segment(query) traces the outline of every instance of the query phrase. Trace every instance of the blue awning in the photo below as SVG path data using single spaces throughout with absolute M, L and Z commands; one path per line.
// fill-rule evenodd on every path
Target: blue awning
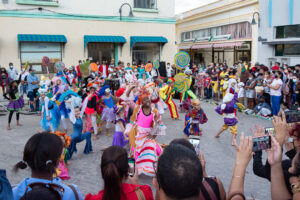
M 159 36 L 131 36 L 130 38 L 131 42 L 130 40 L 130 44 L 131 48 L 135 43 L 162 43 L 164 44 L 168 42 L 167 38 Z
M 66 37 L 63 35 L 49 35 L 31 34 L 18 34 L 18 42 L 57 42 L 66 43 L 67 41 Z
M 100 36 L 92 35 L 85 35 L 84 38 L 84 44 L 86 47 L 87 43 L 92 42 L 109 43 L 122 43 L 120 44 L 126 43 L 126 41 L 125 37 L 121 36 L 104 36 L 98 35 Z

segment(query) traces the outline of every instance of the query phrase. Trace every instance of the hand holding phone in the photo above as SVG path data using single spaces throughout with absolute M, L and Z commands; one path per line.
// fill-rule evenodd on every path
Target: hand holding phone
M 200 137 L 198 136 L 189 136 L 189 141 L 193 146 L 194 147 L 197 154 L 198 155 L 199 154 L 200 146 Z
M 287 111 L 285 112 L 286 120 L 287 123 L 291 123 L 300 122 L 300 112 L 297 110 L 289 110 L 291 111 Z
M 129 176 L 133 177 L 135 173 L 135 159 L 130 158 L 128 159 L 129 171 Z
M 272 148 L 271 147 L 271 136 L 269 135 L 268 135 L 261 137 L 253 138 L 253 146 L 252 151 L 254 152 L 263 150 L 268 149 Z

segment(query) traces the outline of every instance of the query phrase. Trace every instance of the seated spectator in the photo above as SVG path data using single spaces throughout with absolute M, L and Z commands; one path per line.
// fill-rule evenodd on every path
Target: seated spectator
M 201 165 L 203 170 L 203 174 L 204 180 L 203 178 L 201 190 L 199 197 L 199 200 L 211 199 L 212 200 L 218 200 L 216 199 L 225 200 L 226 198 L 226 193 L 223 185 L 220 179 L 216 177 L 208 177 L 205 168 L 205 159 L 201 151 L 198 152 L 198 157 L 201 163 Z M 194 147 L 193 146 L 188 140 L 182 138 L 180 139 L 174 139 L 170 144 L 170 145 L 175 144 L 180 144 L 188 148 L 197 154 Z
M 59 163 L 63 150 L 63 144 L 61 139 L 57 135 L 48 133 L 39 133 L 32 136 L 27 142 L 24 149 L 23 160 L 16 164 L 14 168 L 15 172 L 19 169 L 25 169 L 28 165 L 31 169 L 31 177 L 27 178 L 20 182 L 17 186 L 13 188 L 13 192 L 14 200 L 20 200 L 28 192 L 37 188 L 44 187 L 51 188 L 55 188 L 56 191 L 64 191 L 60 193 L 60 197 L 64 200 L 79 200 L 83 199 L 81 194 L 76 185 L 70 185 L 68 186 L 63 184 L 59 177 L 53 178 L 54 173 L 55 173 Z M 37 185 L 38 187 L 34 187 Z M 29 196 L 32 194 L 28 194 Z
M 101 160 L 101 169 L 102 177 L 104 181 L 104 190 L 102 190 L 96 195 L 88 194 L 85 198 L 85 200 L 137 200 L 142 199 L 149 200 L 153 200 L 153 195 L 150 186 L 144 185 L 138 185 L 138 173 L 136 168 L 134 178 L 128 177 L 129 168 L 128 161 L 128 157 L 127 153 L 125 149 L 119 146 L 111 146 L 104 151 Z M 128 178 L 131 184 L 125 183 Z
M 159 158 L 157 163 L 155 166 L 156 176 L 153 180 L 153 184 L 158 194 L 160 200 L 181 200 L 185 199 L 194 200 L 198 200 L 202 184 L 203 174 L 201 164 L 196 154 L 186 147 L 182 145 L 178 144 L 174 144 L 167 146 L 163 153 Z

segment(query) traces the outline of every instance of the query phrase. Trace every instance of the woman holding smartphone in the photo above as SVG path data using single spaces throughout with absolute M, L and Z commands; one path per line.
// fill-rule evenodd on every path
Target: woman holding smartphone
M 271 100 L 272 114 L 276 116 L 278 113 L 280 109 L 280 103 L 282 95 L 281 93 L 282 89 L 283 82 L 282 80 L 283 74 L 279 71 L 278 71 L 274 73 L 274 76 L 275 78 L 272 83 L 267 85 L 270 89 Z
M 111 146 L 105 150 L 102 156 L 101 161 L 101 171 L 104 182 L 104 189 L 100 191 L 97 195 L 88 194 L 85 198 L 85 200 L 110 200 L 114 199 L 127 200 L 137 200 L 141 199 L 150 200 L 154 200 L 153 195 L 150 186 L 146 185 L 138 185 L 138 173 L 135 169 L 135 173 L 132 178 L 128 176 L 129 170 L 128 157 L 127 153 L 125 149 L 119 146 Z M 130 184 L 126 183 L 125 184 L 126 180 L 129 180 Z

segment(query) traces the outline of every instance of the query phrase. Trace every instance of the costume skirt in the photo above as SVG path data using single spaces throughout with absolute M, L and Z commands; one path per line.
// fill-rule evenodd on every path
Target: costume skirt
M 102 113 L 102 117 L 101 119 L 105 121 L 114 122 L 116 119 L 116 114 L 115 116 L 113 108 L 109 108 L 107 107 L 105 108 L 104 108 Z
M 15 111 L 19 112 L 24 106 L 24 101 L 22 97 L 18 97 L 20 98 L 14 101 L 10 101 L 7 107 L 7 110 L 10 111 Z
M 127 141 L 126 141 L 122 132 L 120 132 L 116 131 L 113 136 L 113 140 L 112 145 L 124 147 L 129 142 Z

